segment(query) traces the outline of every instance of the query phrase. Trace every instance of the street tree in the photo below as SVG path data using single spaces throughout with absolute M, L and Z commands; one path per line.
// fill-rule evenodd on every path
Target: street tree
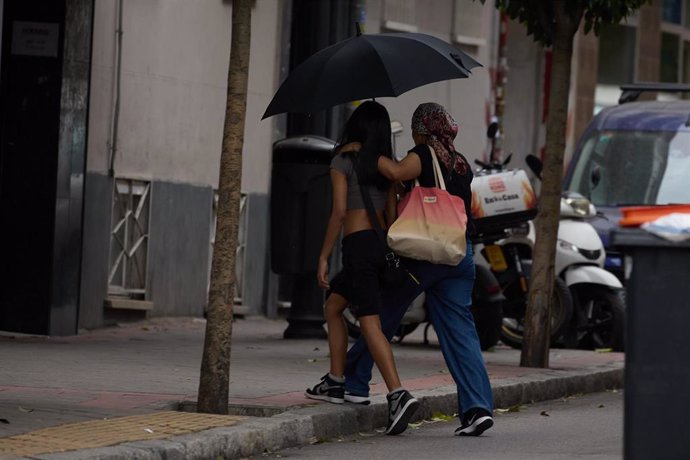
M 244 136 L 251 28 L 251 5 L 254 0 L 232 0 L 231 50 L 228 75 L 227 96 L 219 175 L 216 235 L 212 259 L 212 268 L 207 310 L 207 320 L 197 405 L 198 412 L 227 414 L 228 409 L 231 344 L 235 277 L 235 256 L 237 244 L 241 190 L 242 152 Z
M 555 278 L 554 268 L 564 159 L 568 97 L 569 93 L 573 44 L 575 34 L 584 20 L 584 32 L 598 34 L 602 26 L 618 23 L 650 0 L 496 0 L 496 8 L 524 25 L 528 34 L 538 43 L 552 49 L 552 61 L 548 115 L 546 123 L 546 147 L 544 156 L 539 211 L 535 222 L 536 234 L 528 304 L 525 320 L 525 330 L 520 365 L 530 367 L 548 367 L 550 328 L 550 306 Z

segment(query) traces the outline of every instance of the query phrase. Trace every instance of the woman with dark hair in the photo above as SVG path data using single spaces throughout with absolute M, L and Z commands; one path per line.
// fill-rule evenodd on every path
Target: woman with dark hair
M 376 102 L 368 101 L 361 104 L 352 114 L 345 127 L 344 133 L 331 163 L 330 173 L 333 196 L 332 209 L 318 263 L 317 276 L 320 286 L 328 290 L 325 307 L 330 355 L 330 372 L 323 377 L 319 383 L 305 392 L 306 397 L 337 403 L 344 403 L 344 372 L 347 347 L 347 329 L 342 315 L 346 307 L 359 319 L 361 333 L 388 388 L 389 419 L 386 433 L 393 435 L 401 433 L 406 429 L 410 418 L 419 405 L 418 401 L 407 391 L 402 388 L 388 339 L 383 334 L 379 318 L 380 302 L 380 279 L 385 263 L 385 248 L 369 219 L 360 188 L 366 188 L 369 194 L 381 227 L 386 228 L 384 212 L 391 183 L 377 171 L 379 158 L 392 158 L 390 118 L 385 108 Z M 343 233 L 342 246 L 343 270 L 328 283 L 328 261 L 342 228 Z
M 477 436 L 493 426 L 492 411 L 493 406 L 492 391 L 482 355 L 470 307 L 475 274 L 471 242 L 468 234 L 466 256 L 458 265 L 452 266 L 408 259 L 404 261 L 407 269 L 419 282 L 407 282 L 403 287 L 383 292 L 381 323 L 385 334 L 389 339 L 393 336 L 408 306 L 420 293 L 425 292 L 430 318 L 438 337 L 444 358 L 457 386 L 459 415 L 462 425 L 454 431 L 458 436 Z M 401 162 L 397 163 L 388 158 L 378 157 L 378 167 L 382 174 L 392 181 L 411 181 L 417 179 L 422 187 L 435 187 L 432 154 L 437 156 L 448 192 L 463 199 L 468 217 L 468 228 L 471 228 L 471 183 L 473 176 L 469 163 L 454 147 L 453 142 L 458 132 L 458 124 L 440 104 L 424 103 L 417 108 L 412 118 L 412 135 L 415 145 Z M 359 403 L 367 403 L 373 362 L 364 343 L 359 339 L 348 352 L 346 370 L 346 398 L 358 398 Z

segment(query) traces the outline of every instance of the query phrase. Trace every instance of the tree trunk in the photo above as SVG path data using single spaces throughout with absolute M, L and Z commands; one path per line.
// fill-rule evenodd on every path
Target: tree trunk
M 241 189 L 241 158 L 245 120 L 251 27 L 251 0 L 232 0 L 232 32 L 226 108 L 219 178 L 216 235 L 212 261 L 212 269 L 207 314 L 207 321 L 198 397 L 198 412 L 224 414 L 228 413 L 229 379 L 235 276 L 235 255 L 237 243 Z
M 570 16 L 565 11 L 564 0 L 554 2 L 554 10 L 556 19 L 552 50 L 552 69 L 550 85 L 551 91 L 546 129 L 546 148 L 542 175 L 543 179 L 539 203 L 539 212 L 535 222 L 536 234 L 528 304 L 525 319 L 525 331 L 520 366 L 547 368 L 549 363 L 550 328 L 551 306 L 555 278 L 554 265 L 559 221 L 568 102 L 571 70 L 571 63 L 574 35 L 578 28 L 582 15 Z

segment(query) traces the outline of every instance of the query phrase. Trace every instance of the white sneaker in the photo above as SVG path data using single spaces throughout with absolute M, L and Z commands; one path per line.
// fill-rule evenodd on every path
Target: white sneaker
M 368 405 L 372 402 L 369 396 L 364 396 L 356 395 L 346 390 L 344 394 L 344 400 L 353 404 Z

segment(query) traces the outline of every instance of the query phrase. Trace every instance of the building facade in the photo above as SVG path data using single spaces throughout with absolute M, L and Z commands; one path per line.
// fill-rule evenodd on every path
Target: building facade
M 214 211 L 223 128 L 230 43 L 232 2 L 212 0 L 150 2 L 115 0 L 0 0 L 2 24 L 0 167 L 0 240 L 5 245 L 0 260 L 0 330 L 58 335 L 146 316 L 202 316 L 206 303 L 214 230 Z M 403 129 L 394 140 L 399 153 L 412 145 L 409 120 L 417 104 L 431 100 L 443 104 L 461 124 L 456 147 L 471 160 L 488 157 L 487 124 L 497 112 L 498 98 L 504 102 L 502 152 L 513 153 L 512 166 L 524 166 L 524 157 L 543 148 L 549 55 L 529 39 L 519 24 L 502 22 L 492 3 L 467 0 L 256 0 L 252 10 L 252 32 L 242 178 L 242 215 L 237 258 L 237 309 L 242 313 L 277 316 L 282 279 L 270 271 L 270 210 L 272 149 L 274 142 L 291 135 L 318 134 L 336 139 L 352 105 L 304 119 L 282 114 L 262 121 L 260 117 L 288 71 L 317 49 L 352 35 L 356 21 L 368 32 L 422 32 L 451 42 L 483 63 L 469 78 L 430 84 L 395 98 L 379 98 Z M 634 80 L 686 81 L 690 76 L 690 10 L 687 1 L 655 0 L 626 24 L 603 31 L 600 37 L 577 34 L 569 110 L 569 147 L 597 108 L 611 102 L 612 86 Z M 507 46 L 498 47 L 502 30 Z M 496 80 L 505 71 L 505 86 Z

